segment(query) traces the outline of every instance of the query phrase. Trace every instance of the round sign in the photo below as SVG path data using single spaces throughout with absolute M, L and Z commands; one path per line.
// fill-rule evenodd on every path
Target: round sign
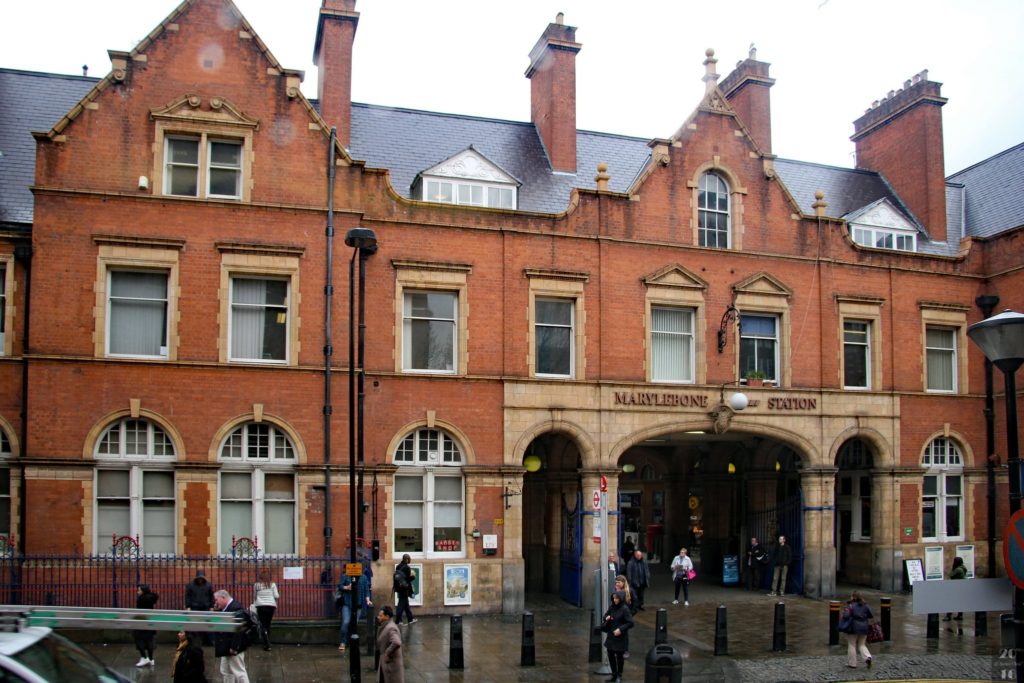
M 1009 520 L 1004 533 L 1003 556 L 1007 573 L 1012 582 L 1019 588 L 1024 589 L 1024 508 L 1014 513 Z
M 688 503 L 690 510 L 696 510 L 700 505 L 700 499 L 696 496 L 690 496 Z
M 593 496 L 593 507 L 596 511 L 601 509 L 601 496 L 599 491 L 594 491 Z

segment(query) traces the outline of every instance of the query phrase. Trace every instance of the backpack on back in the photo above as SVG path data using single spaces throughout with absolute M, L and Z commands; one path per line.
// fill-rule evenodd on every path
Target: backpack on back
M 265 634 L 263 626 L 259 619 L 257 614 L 254 609 L 251 607 L 242 609 L 237 612 L 243 624 L 241 635 L 241 644 L 242 648 L 240 652 L 254 645 L 259 645 L 263 643 Z
M 407 576 L 402 569 L 396 569 L 393 578 L 395 589 L 397 591 L 408 591 L 411 587 Z

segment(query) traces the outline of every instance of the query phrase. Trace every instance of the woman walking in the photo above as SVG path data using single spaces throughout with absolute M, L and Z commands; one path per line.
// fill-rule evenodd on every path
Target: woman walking
M 847 613 L 851 619 L 851 625 L 847 632 L 848 654 L 847 668 L 857 668 L 858 652 L 862 655 L 868 668 L 872 667 L 872 658 L 866 644 L 869 627 L 869 620 L 873 619 L 873 614 L 858 592 L 854 591 L 846 606 Z
M 617 591 L 611 595 L 611 604 L 603 619 L 602 630 L 607 633 L 605 644 L 611 670 L 611 677 L 607 679 L 608 683 L 622 683 L 622 678 L 624 663 L 624 654 L 628 649 L 628 631 L 633 627 L 633 620 L 629 610 L 625 604 L 625 594 L 621 591 Z
M 270 569 L 265 567 L 258 571 L 258 580 L 254 585 L 254 602 L 259 620 L 263 628 L 263 645 L 265 651 L 271 651 L 270 636 L 270 628 L 280 594 L 276 585 L 272 580 Z
M 692 560 L 687 554 L 687 548 L 680 548 L 679 554 L 673 560 L 671 564 L 671 569 L 673 573 L 674 591 L 674 596 L 673 605 L 678 605 L 680 588 L 682 587 L 684 595 L 684 606 L 689 606 L 688 595 L 688 587 L 690 580 L 690 574 L 694 569 Z
M 967 578 L 967 571 L 962 557 L 956 556 L 953 561 L 950 573 L 950 580 L 961 580 Z M 959 621 L 963 620 L 963 612 L 958 612 L 955 618 L 953 617 L 951 612 L 947 612 L 942 621 L 950 621 L 951 618 Z
M 153 657 L 154 651 L 155 631 L 149 630 L 135 630 L 133 634 L 135 645 L 140 654 L 140 658 L 135 667 L 153 666 L 155 662 Z M 137 609 L 152 610 L 159 599 L 157 594 L 151 591 L 147 583 L 138 585 L 136 605 Z
M 173 683 L 206 683 L 204 658 L 202 649 L 194 635 L 187 634 L 184 630 L 177 633 L 179 643 L 172 659 L 171 676 Z

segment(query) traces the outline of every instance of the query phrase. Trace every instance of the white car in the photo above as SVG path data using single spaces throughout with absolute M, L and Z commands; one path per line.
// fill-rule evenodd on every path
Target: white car
M 0 630 L 0 683 L 130 683 L 129 679 L 105 666 L 92 654 L 46 627 L 23 627 L 15 631 Z

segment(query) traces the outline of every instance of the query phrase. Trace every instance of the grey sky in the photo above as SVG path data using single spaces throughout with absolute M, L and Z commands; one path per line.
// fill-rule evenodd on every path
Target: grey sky
M 721 0 L 701 3 L 683 0 L 508 0 L 358 0 L 360 19 L 355 46 L 352 99 L 361 102 L 516 120 L 529 119 L 528 52 L 543 30 L 561 10 L 583 47 L 577 58 L 577 121 L 579 128 L 651 138 L 671 136 L 701 99 L 704 50 L 713 47 L 723 76 L 756 45 L 758 58 L 772 64 L 773 148 L 779 156 L 842 166 L 853 166 L 852 123 L 872 103 L 923 69 L 943 85 L 946 173 L 950 174 L 1023 141 L 1024 88 L 1020 87 L 1024 45 L 1018 34 L 1024 23 L 1024 3 L 1019 0 Z M 176 0 L 142 0 L 128 4 L 111 0 L 51 0 L 7 3 L 0 24 L 0 67 L 77 74 L 86 63 L 92 76 L 109 71 L 108 49 L 129 50 L 177 6 Z M 307 71 L 303 92 L 316 96 L 316 70 L 311 62 L 319 0 L 235 0 L 238 7 L 284 66 Z

